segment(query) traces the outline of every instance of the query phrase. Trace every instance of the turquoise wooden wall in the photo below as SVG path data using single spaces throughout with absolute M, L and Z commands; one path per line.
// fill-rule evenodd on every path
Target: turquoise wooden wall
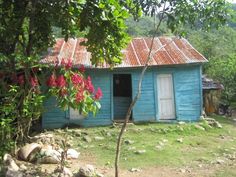
M 202 104 L 201 74 L 201 65 L 187 65 L 179 66 L 181 65 L 173 67 L 157 67 L 149 68 L 145 74 L 142 87 L 142 93 L 133 110 L 133 121 L 136 122 L 155 121 L 159 121 L 158 108 L 157 82 L 156 79 L 158 74 L 172 74 L 173 78 L 174 93 L 175 97 L 176 117 L 176 121 L 194 121 L 198 120 L 201 114 Z M 120 69 L 115 69 L 111 71 L 103 69 L 99 70 L 89 70 L 88 73 L 91 77 L 96 88 L 99 87 L 103 90 L 103 97 L 101 100 L 102 107 L 96 117 L 89 115 L 85 120 L 73 120 L 69 118 L 69 111 L 64 112 L 57 108 L 55 99 L 51 98 L 45 102 L 45 111 L 42 117 L 42 124 L 43 128 L 57 128 L 69 125 L 70 124 L 77 124 L 83 126 L 88 126 L 107 125 L 112 124 L 114 115 L 113 96 L 113 75 L 118 73 L 131 74 L 132 84 L 132 94 L 133 98 L 137 90 L 138 82 L 140 73 L 140 69 L 127 69 L 124 68 Z
M 114 119 L 119 119 L 119 120 L 123 118 L 125 118 L 127 112 L 130 104 L 132 100 L 130 99 L 132 98 L 126 97 L 113 97 L 113 112 L 114 116 L 113 114 Z

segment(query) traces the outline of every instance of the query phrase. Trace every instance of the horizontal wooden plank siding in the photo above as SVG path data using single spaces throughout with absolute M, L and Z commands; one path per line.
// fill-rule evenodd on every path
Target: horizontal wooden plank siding
M 126 115 L 128 109 L 131 102 L 131 98 L 127 97 L 115 97 L 113 98 L 114 112 L 114 119 L 124 119 Z
M 65 126 L 66 118 L 66 113 L 56 106 L 57 104 L 55 103 L 57 103 L 56 99 L 51 97 L 52 98 L 50 98 L 44 102 L 44 113 L 42 115 L 42 128 L 45 129 L 60 128 L 64 126 Z
M 200 81 L 201 83 L 200 70 L 200 66 L 193 66 L 195 67 L 190 67 L 180 68 L 176 69 L 176 71 L 174 75 L 174 87 L 175 91 L 176 107 L 176 112 L 177 120 L 194 121 L 198 120 L 200 116 L 201 112 L 201 103 L 202 99 L 201 94 L 201 86 Z
M 155 121 L 156 117 L 155 115 L 156 110 L 155 106 L 154 89 L 153 75 L 152 70 L 148 69 L 145 74 L 144 77 L 141 90 L 141 95 L 139 99 L 134 107 L 133 112 L 133 121 L 136 122 L 151 121 Z M 132 73 L 132 81 L 133 93 L 133 97 L 134 97 L 138 90 L 138 84 L 141 71 L 140 69 L 133 72 Z
M 142 92 L 140 98 L 134 107 L 132 114 L 134 122 L 155 121 L 159 121 L 157 82 L 157 76 L 160 74 L 171 74 L 173 79 L 173 85 L 174 97 L 176 120 L 191 121 L 195 121 L 199 119 L 201 112 L 202 101 L 201 90 L 201 65 L 182 65 L 184 66 L 166 67 L 156 67 L 148 68 L 145 74 L 142 86 Z M 56 107 L 56 100 L 52 98 L 48 99 L 45 103 L 45 110 L 42 122 L 43 128 L 56 128 L 65 126 L 71 124 L 76 124 L 82 126 L 90 126 L 107 125 L 112 124 L 115 115 L 124 116 L 124 112 L 123 108 L 127 106 L 128 102 L 116 97 L 113 98 L 113 86 L 112 88 L 113 80 L 113 73 L 120 73 L 131 74 L 132 86 L 132 98 L 137 93 L 139 77 L 141 72 L 141 68 L 137 69 L 138 68 L 129 69 L 119 68 L 121 69 L 107 70 L 95 70 L 91 69 L 86 72 L 90 75 L 94 84 L 95 88 L 100 87 L 103 93 L 103 96 L 101 100 L 101 109 L 95 118 L 90 114 L 85 120 L 74 119 L 70 119 L 68 112 L 65 112 Z M 118 109 L 114 109 L 114 103 Z

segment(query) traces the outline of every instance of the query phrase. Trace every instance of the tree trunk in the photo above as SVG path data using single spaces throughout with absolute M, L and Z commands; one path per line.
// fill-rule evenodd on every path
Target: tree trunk
M 165 6 L 164 4 L 163 10 L 158 14 L 161 14 L 159 19 L 159 23 L 158 23 L 152 38 L 151 44 L 147 58 L 144 66 L 140 75 L 139 81 L 138 84 L 138 90 L 135 96 L 130 105 L 128 110 L 123 124 L 118 137 L 116 149 L 115 166 L 115 177 L 119 177 L 119 163 L 121 147 L 121 143 L 122 137 L 126 128 L 128 122 L 134 106 L 139 98 L 141 94 L 141 90 L 143 78 L 146 70 L 147 70 L 149 61 L 152 59 L 152 52 L 154 40 L 157 32 L 158 31 L 162 21 L 164 17 L 164 12 Z M 154 54 L 163 48 L 167 45 L 169 45 L 169 42 L 168 44 L 161 46 L 158 50 L 154 51 Z

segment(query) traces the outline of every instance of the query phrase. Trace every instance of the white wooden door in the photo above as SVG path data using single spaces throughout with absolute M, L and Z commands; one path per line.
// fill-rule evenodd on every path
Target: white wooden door
M 172 75 L 170 74 L 161 74 L 157 76 L 157 80 L 158 96 L 158 103 L 159 115 L 160 119 L 165 119 L 163 120 L 171 119 L 175 119 L 175 108 L 174 99 L 173 86 L 173 82 Z

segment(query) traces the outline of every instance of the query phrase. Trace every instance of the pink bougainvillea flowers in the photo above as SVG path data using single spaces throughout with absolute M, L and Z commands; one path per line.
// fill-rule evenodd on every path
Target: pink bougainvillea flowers
M 56 80 L 56 76 L 53 74 L 48 78 L 47 82 L 47 86 L 52 87 L 56 87 L 57 85 Z
M 71 80 L 74 86 L 75 85 L 82 84 L 83 82 L 83 77 L 79 75 L 76 73 L 71 76 Z
M 82 102 L 84 98 L 83 91 L 78 91 L 76 95 L 76 102 L 78 103 Z
M 86 81 L 85 79 L 85 87 L 90 93 L 94 93 L 94 87 L 91 80 L 90 76 L 89 75 Z
M 103 96 L 102 91 L 100 88 L 99 86 L 95 95 L 95 99 L 98 100 L 100 100 L 102 97 Z
M 57 87 L 61 88 L 66 86 L 66 81 L 64 76 L 62 75 L 58 76 L 58 78 L 56 80 Z

